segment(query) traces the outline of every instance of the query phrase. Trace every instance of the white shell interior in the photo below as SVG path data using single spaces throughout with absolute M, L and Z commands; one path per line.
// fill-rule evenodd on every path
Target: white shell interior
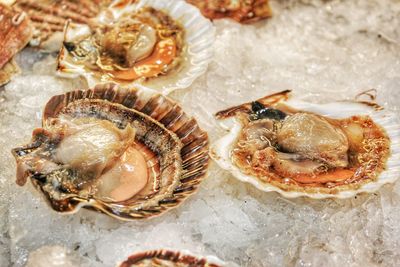
M 152 7 L 156 9 L 164 11 L 174 19 L 181 23 L 185 30 L 185 41 L 186 47 L 183 55 L 184 59 L 181 65 L 177 70 L 173 70 L 166 75 L 151 79 L 143 83 L 144 86 L 160 91 L 164 94 L 168 94 L 177 89 L 183 89 L 189 87 L 197 77 L 205 73 L 213 55 L 213 48 L 215 29 L 212 23 L 207 19 L 202 16 L 198 9 L 188 4 L 184 1 L 143 0 L 138 1 L 137 3 L 128 5 L 121 9 L 113 7 L 122 1 L 118 0 L 113 3 L 108 10 L 99 14 L 97 18 L 97 22 L 104 23 L 114 21 L 124 14 L 134 12 L 144 7 Z M 89 88 L 103 81 L 100 80 L 82 66 L 66 60 L 62 60 L 58 63 L 63 69 L 57 73 L 62 77 L 73 78 L 80 76 L 86 78 Z M 89 26 L 85 25 L 70 23 L 66 29 L 65 38 L 66 41 L 73 40 L 90 32 Z M 124 83 L 125 86 L 136 85 L 137 81 L 130 83 Z M 65 48 L 60 51 L 66 56 L 68 52 Z
M 288 198 L 292 198 L 304 196 L 317 199 L 328 198 L 350 198 L 361 192 L 372 192 L 376 191 L 384 184 L 389 183 L 393 183 L 399 178 L 400 162 L 400 128 L 395 114 L 384 110 L 378 111 L 364 104 L 355 102 L 337 102 L 325 104 L 314 104 L 294 99 L 290 99 L 284 103 L 298 110 L 312 112 L 321 115 L 336 119 L 341 119 L 350 117 L 356 115 L 368 115 L 379 125 L 384 128 L 391 141 L 391 154 L 387 162 L 387 168 L 379 176 L 378 181 L 364 184 L 359 189 L 353 190 L 340 191 L 336 194 L 314 193 L 310 193 L 294 191 L 285 191 L 273 185 L 263 182 L 256 177 L 249 175 L 243 173 L 237 166 L 232 163 L 231 156 L 231 152 L 241 131 L 242 127 L 239 121 L 233 117 L 225 120 L 221 121 L 221 126 L 225 128 L 228 132 L 225 136 L 218 140 L 212 145 L 211 152 L 211 156 L 222 168 L 231 172 L 235 177 L 244 182 L 250 183 L 259 189 L 266 192 L 275 191 Z

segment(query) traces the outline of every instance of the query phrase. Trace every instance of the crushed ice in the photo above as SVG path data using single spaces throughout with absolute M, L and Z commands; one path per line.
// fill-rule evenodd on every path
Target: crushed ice
M 202 185 L 198 193 L 178 208 L 160 217 L 147 221 L 122 223 L 90 211 L 84 211 L 72 216 L 62 216 L 49 209 L 39 194 L 31 185 L 20 188 L 15 185 L 15 164 L 10 152 L 11 148 L 28 142 L 33 128 L 39 127 L 42 107 L 51 96 L 79 87 L 79 83 L 54 77 L 54 56 L 38 54 L 27 49 L 17 58 L 24 70 L 23 74 L 6 86 L 0 94 L 0 235 L 0 266 L 40 266 L 113 266 L 134 252 L 147 249 L 169 248 L 178 250 L 186 249 L 198 254 L 215 255 L 224 260 L 242 266 L 398 266 L 400 262 L 400 183 L 386 186 L 376 193 L 347 200 L 333 200 L 285 199 L 274 193 L 266 194 L 238 181 L 212 164 L 208 178 Z M 222 133 L 211 115 L 220 109 L 257 98 L 282 89 L 294 89 L 295 94 L 305 99 L 320 102 L 352 98 L 362 91 L 373 88 L 378 89 L 378 101 L 389 109 L 400 110 L 400 8 L 400 2 L 393 0 L 355 0 L 351 1 L 286 0 L 271 2 L 276 13 L 273 19 L 250 26 L 222 20 L 216 22 L 218 32 L 215 48 L 215 59 L 206 75 L 195 82 L 190 90 L 173 94 L 210 134 L 212 141 Z

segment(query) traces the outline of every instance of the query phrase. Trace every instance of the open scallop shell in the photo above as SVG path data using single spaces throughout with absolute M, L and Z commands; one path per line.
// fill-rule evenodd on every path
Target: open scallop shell
M 220 267 L 227 266 L 224 262 L 213 256 L 199 257 L 187 251 L 177 252 L 179 251 L 161 250 L 156 250 L 152 251 L 140 252 L 132 255 L 125 261 L 118 265 L 118 267 L 148 266 L 173 267 L 193 267 L 191 266 L 200 267 Z
M 138 1 L 116 1 L 106 10 L 95 19 L 93 24 L 98 23 L 103 25 L 109 23 L 111 17 L 111 21 L 115 21 L 125 14 L 134 12 L 146 7 L 151 7 L 157 10 L 163 11 L 182 26 L 184 30 L 184 47 L 180 56 L 181 60 L 178 66 L 174 67 L 164 75 L 160 75 L 152 78 L 121 81 L 122 80 L 114 80 L 113 76 L 103 70 L 101 75 L 93 70 L 89 70 L 81 64 L 77 64 L 73 57 L 64 45 L 60 52 L 58 66 L 58 74 L 64 77 L 75 77 L 82 76 L 87 80 L 89 87 L 104 81 L 114 81 L 127 86 L 139 83 L 147 87 L 161 91 L 163 94 L 167 94 L 176 89 L 181 89 L 189 87 L 196 78 L 205 72 L 213 55 L 214 34 L 215 30 L 211 22 L 202 16 L 198 9 L 182 1 L 144 0 Z M 64 41 L 68 43 L 78 39 L 90 33 L 90 27 L 84 25 L 71 23 L 67 26 Z
M 302 111 L 324 116 L 333 119 L 344 119 L 356 115 L 367 115 L 379 126 L 384 129 L 390 141 L 390 153 L 386 163 L 386 167 L 378 176 L 374 181 L 370 181 L 358 184 L 353 187 L 349 186 L 337 187 L 331 190 L 322 190 L 306 188 L 293 190 L 283 186 L 282 187 L 265 182 L 254 176 L 245 174 L 236 164 L 233 164 L 231 157 L 232 150 L 238 139 L 242 129 L 242 125 L 236 115 L 240 113 L 248 113 L 251 108 L 251 103 L 245 104 L 222 111 L 216 114 L 222 120 L 221 125 L 229 132 L 211 146 L 211 157 L 224 169 L 232 173 L 234 177 L 244 182 L 250 183 L 260 190 L 267 192 L 275 191 L 288 198 L 292 198 L 305 196 L 316 199 L 331 198 L 349 198 L 363 192 L 372 192 L 376 191 L 383 185 L 389 183 L 393 183 L 400 177 L 400 129 L 397 117 L 394 113 L 382 109 L 373 104 L 366 102 L 359 102 L 347 101 L 324 104 L 317 104 L 305 102 L 289 96 L 290 91 L 285 91 L 257 100 L 266 106 L 272 105 L 278 103 L 283 103 L 291 108 Z
M 111 0 L 47 0 L 18 0 L 14 5 L 27 13 L 31 20 L 35 29 L 33 37 L 30 43 L 33 46 L 38 46 L 44 50 L 53 51 L 58 51 L 62 44 L 64 27 L 67 20 L 70 20 L 77 23 L 88 23 L 90 19 L 96 16 L 102 8 L 110 4 Z
M 157 147 L 170 147 L 159 155 L 161 177 L 158 190 L 154 193 L 138 199 L 134 197 L 122 202 L 116 202 L 104 201 L 93 196 L 85 197 L 73 195 L 61 200 L 53 199 L 44 189 L 44 183 L 34 177 L 36 173 L 31 170 L 26 174 L 35 186 L 42 191 L 53 209 L 60 212 L 75 213 L 82 207 L 100 211 L 118 219 L 125 220 L 141 219 L 161 214 L 171 208 L 175 207 L 195 191 L 206 174 L 209 162 L 208 149 L 208 134 L 200 129 L 195 119 L 186 115 L 179 105 L 167 98 L 146 89 L 120 89 L 116 84 L 104 84 L 95 87 L 94 89 L 73 91 L 62 95 L 54 96 L 46 105 L 43 116 L 43 127 L 51 123 L 52 119 L 64 114 L 82 116 L 97 117 L 103 119 L 108 119 L 117 125 L 129 123 L 136 131 L 137 139 L 151 150 L 157 151 Z M 35 138 L 31 144 L 12 150 L 19 165 L 24 164 L 24 157 L 37 148 L 43 141 L 39 138 Z

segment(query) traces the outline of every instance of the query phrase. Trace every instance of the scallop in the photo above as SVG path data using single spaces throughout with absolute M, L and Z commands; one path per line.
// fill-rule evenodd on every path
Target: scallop
M 196 8 L 182 1 L 143 0 L 139 1 L 115 1 L 94 19 L 85 24 L 69 23 L 66 27 L 63 46 L 60 52 L 57 71 L 60 76 L 74 78 L 80 76 L 84 78 L 90 87 L 102 82 L 117 82 L 124 86 L 138 84 L 158 90 L 165 94 L 174 90 L 188 87 L 199 76 L 205 72 L 213 54 L 214 28 L 211 22 L 203 17 Z
M 0 3 L 0 86 L 10 81 L 11 77 L 20 71 L 17 65 L 13 60 L 14 56 L 27 45 L 32 35 L 32 28 L 28 17 L 25 12 L 13 7 Z
M 400 170 L 400 129 L 395 114 L 380 107 L 376 103 L 348 101 L 320 104 L 304 102 L 292 97 L 290 91 L 284 91 L 252 102 L 218 112 L 215 116 L 221 120 L 228 133 L 212 145 L 211 156 L 222 168 L 228 170 L 238 179 L 249 183 L 266 192 L 275 191 L 288 198 L 303 196 L 314 198 L 348 198 L 362 192 L 374 192 L 384 184 L 396 181 Z
M 24 185 L 28 179 L 42 192 L 53 209 L 60 212 L 71 213 L 76 212 L 82 207 L 98 210 L 118 219 L 129 220 L 145 218 L 160 214 L 167 210 L 176 206 L 194 192 L 206 174 L 209 162 L 207 133 L 201 130 L 194 119 L 186 115 L 175 102 L 148 89 L 123 89 L 114 84 L 103 84 L 89 90 L 80 90 L 53 97 L 47 104 L 44 110 L 42 128 L 34 129 L 31 144 L 12 150 L 17 162 L 17 184 Z
M 61 48 L 63 39 L 63 33 L 66 22 L 70 21 L 78 23 L 89 23 L 90 19 L 98 15 L 102 9 L 108 6 L 111 2 L 111 0 L 20 0 L 15 1 L 14 6 L 26 12 L 30 18 L 34 27 L 33 37 L 30 41 L 31 46 L 38 47 L 44 50 L 51 52 L 57 51 Z
M 241 23 L 250 23 L 258 21 L 272 16 L 272 12 L 268 0 L 202 0 L 185 0 L 189 3 L 193 5 L 198 7 L 201 11 L 203 15 L 211 19 L 215 19 L 228 18 L 232 19 Z
M 141 252 L 134 254 L 117 266 L 122 267 L 131 267 L 135 266 L 148 267 L 156 266 L 163 267 L 187 267 L 191 266 L 202 267 L 219 267 L 228 266 L 224 262 L 213 256 L 199 257 L 187 251 L 183 251 L 181 252 L 177 251 L 161 250 L 156 250 L 150 251 Z

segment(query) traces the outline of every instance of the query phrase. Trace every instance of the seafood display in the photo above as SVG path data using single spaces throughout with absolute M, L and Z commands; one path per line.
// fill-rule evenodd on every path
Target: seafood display
M 29 43 L 33 46 L 38 46 L 44 50 L 53 51 L 58 51 L 61 47 L 63 39 L 63 33 L 66 22 L 69 20 L 73 22 L 86 24 L 89 23 L 90 19 L 96 16 L 102 9 L 110 4 L 112 0 L 19 0 L 15 2 L 14 6 L 26 12 L 30 18 L 34 27 L 34 31 L 32 39 Z
M 394 114 L 369 103 L 351 102 L 350 101 L 325 104 L 314 104 L 300 101 L 290 96 L 290 91 L 284 91 L 256 101 L 222 111 L 217 113 L 217 118 L 233 124 L 229 129 L 229 133 L 214 144 L 212 148 L 212 156 L 222 168 L 229 170 L 240 180 L 248 182 L 265 191 L 276 191 L 287 197 L 308 196 L 314 198 L 336 197 L 341 198 L 349 197 L 361 192 L 371 192 L 377 190 L 382 184 L 394 182 L 398 178 L 396 174 L 399 170 L 400 148 L 400 131 Z
M 166 93 L 179 88 L 184 88 L 190 85 L 194 79 L 205 71 L 212 54 L 211 46 L 213 42 L 214 30 L 212 24 L 200 15 L 198 10 L 182 1 L 116 1 L 89 23 L 85 24 L 70 23 L 67 25 L 63 45 L 59 55 L 58 72 L 61 76 L 71 77 L 84 76 L 91 87 L 100 82 L 112 81 L 127 85 L 134 83 L 142 83 L 152 88 L 159 89 Z
M 32 34 L 32 30 L 29 19 L 24 12 L 0 3 L 0 86 L 8 82 L 14 74 L 19 72 L 18 66 L 12 60 L 15 54 L 16 54 L 26 46 L 30 39 Z
M 400 22 L 400 2 L 332 1 L 203 0 L 0 0 L 0 119 L 3 149 L 0 182 L 0 210 L 6 217 L 0 224 L 0 265 L 54 266 L 59 263 L 66 266 L 189 267 L 316 265 L 323 261 L 327 266 L 354 265 L 395 265 L 400 258 L 398 250 L 400 228 L 395 219 L 400 216 L 400 186 L 398 181 L 400 170 L 400 106 L 396 101 L 400 84 L 396 22 Z M 299 89 L 277 92 L 261 91 L 269 87 Z M 219 257 L 196 255 L 181 248 L 215 255 Z
M 207 257 L 203 258 L 194 256 L 187 252 L 178 252 L 166 250 L 156 250 L 154 251 L 148 251 L 135 254 L 131 256 L 126 260 L 119 265 L 119 267 L 130 267 L 134 266 L 149 267 L 155 266 L 166 267 L 221 267 L 227 265 L 215 257 Z
M 244 23 L 251 23 L 263 19 L 268 18 L 272 16 L 272 12 L 268 0 L 186 0 L 187 2 L 196 6 L 200 9 L 204 16 L 213 19 L 230 18 L 239 22 Z
M 163 96 L 144 89 L 123 89 L 114 84 L 102 84 L 91 90 L 83 91 L 76 91 L 53 97 L 46 105 L 43 116 L 43 128 L 34 130 L 31 144 L 13 150 L 17 163 L 17 184 L 24 185 L 28 178 L 43 193 L 53 209 L 60 212 L 76 212 L 81 207 L 95 209 L 122 220 L 133 220 L 157 215 L 177 205 L 189 195 L 194 193 L 198 185 L 206 174 L 209 160 L 208 151 L 208 136 L 199 127 L 194 119 L 186 115 L 176 103 Z

